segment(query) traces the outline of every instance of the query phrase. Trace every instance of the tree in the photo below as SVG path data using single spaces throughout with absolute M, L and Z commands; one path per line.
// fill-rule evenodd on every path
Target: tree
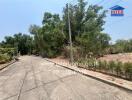
M 84 21 L 85 13 L 86 15 L 85 8 L 87 3 L 85 2 L 83 1 L 85 0 L 79 0 L 77 5 L 71 5 L 70 3 L 69 8 L 69 14 L 71 21 L 71 25 L 72 37 L 73 43 L 75 40 L 75 36 L 82 32 L 83 31 Z M 68 9 L 67 4 L 66 6 L 63 10 L 64 14 L 63 15 L 64 28 L 65 32 L 66 33 L 68 33 L 68 29 L 69 31 L 68 26 Z M 68 38 L 68 35 L 66 34 L 67 38 Z
M 7 47 L 16 48 L 18 52 L 19 52 L 23 55 L 30 53 L 31 53 L 32 49 L 32 37 L 31 37 L 28 35 L 20 33 L 17 33 L 19 34 L 15 34 L 12 38 L 11 36 L 7 36 L 5 37 L 5 41 L 2 42 L 2 47 Z
M 72 37 L 72 41 L 73 39 L 74 46 L 78 46 L 81 47 L 81 53 L 82 51 L 84 55 L 91 53 L 96 56 L 102 55 L 105 48 L 109 45 L 110 38 L 111 37 L 107 34 L 102 33 L 103 29 L 103 25 L 105 24 L 104 18 L 106 17 L 106 11 L 102 10 L 103 8 L 99 6 L 95 5 L 90 5 L 87 9 L 86 7 L 87 3 L 82 0 L 78 0 L 78 4 L 76 5 L 71 5 L 70 3 L 69 9 L 69 13 L 71 21 Z M 65 29 L 65 33 L 68 33 L 68 21 L 67 17 L 68 13 L 67 11 L 68 11 L 67 5 L 64 9 L 63 22 L 64 20 Z M 68 41 L 68 36 L 67 39 Z
M 111 48 L 110 53 L 125 53 L 132 52 L 132 39 L 128 40 L 124 40 L 121 39 L 117 40 L 115 44 L 111 45 L 111 47 L 110 50 Z
M 40 52 L 38 51 L 40 51 L 42 47 L 41 46 L 42 41 L 41 40 L 41 27 L 40 27 L 36 25 L 31 25 L 29 29 L 29 31 L 34 37 L 32 44 L 33 42 L 32 46 L 33 44 L 33 54 L 36 54 Z
M 43 56 L 49 57 L 53 57 L 60 53 L 61 53 L 61 51 L 63 47 L 64 43 L 65 35 L 63 32 L 63 24 L 58 14 L 52 14 L 48 12 L 47 11 L 44 15 L 43 21 L 42 22 L 43 26 L 40 28 L 39 28 L 35 25 L 30 27 L 30 33 L 34 33 L 34 40 L 39 48 L 39 53 Z
M 73 45 L 79 50 L 74 50 L 76 51 L 80 50 L 84 54 L 86 55 L 92 52 L 93 55 L 98 56 L 102 55 L 104 50 L 109 44 L 110 38 L 108 34 L 102 33 L 103 29 L 103 26 L 105 22 L 104 19 L 106 16 L 106 11 L 102 10 L 103 8 L 99 6 L 95 5 L 90 5 L 87 9 L 87 2 L 84 2 L 84 0 L 78 0 L 78 4 L 74 5 L 70 4 L 69 7 L 69 13 L 71 21 L 70 20 L 71 26 L 72 35 Z M 69 41 L 68 32 L 68 7 L 66 4 L 66 6 L 63 11 L 64 11 L 62 21 L 61 18 L 60 19 L 59 14 L 52 14 L 49 12 L 44 13 L 44 16 L 42 22 L 42 27 L 40 27 L 36 25 L 32 25 L 29 30 L 31 34 L 35 35 L 34 36 L 34 42 L 37 53 L 38 52 L 43 56 L 51 56 L 49 57 L 55 56 L 60 53 L 61 53 L 64 46 L 64 45 L 67 46 Z

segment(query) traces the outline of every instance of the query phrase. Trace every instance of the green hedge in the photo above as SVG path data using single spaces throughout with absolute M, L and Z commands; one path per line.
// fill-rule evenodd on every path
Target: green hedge
M 7 62 L 13 59 L 13 56 L 16 55 L 16 50 L 13 48 L 0 48 L 0 64 L 6 63 Z
M 93 58 L 89 59 L 82 59 L 78 60 L 77 65 L 80 67 L 82 67 L 86 69 L 97 71 L 112 75 L 116 76 L 130 80 L 132 80 L 132 62 L 122 63 L 123 62 L 111 61 L 109 62 L 105 61 L 99 61 Z
M 10 56 L 7 54 L 0 54 L 0 64 L 3 64 L 9 61 L 10 61 Z

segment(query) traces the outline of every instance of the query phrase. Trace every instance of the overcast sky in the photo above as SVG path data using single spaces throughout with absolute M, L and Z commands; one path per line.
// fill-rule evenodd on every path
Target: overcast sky
M 24 33 L 29 34 L 28 29 L 31 24 L 34 24 L 41 25 L 42 20 L 44 12 L 47 12 L 58 13 L 61 15 L 62 15 L 62 11 L 65 4 L 72 1 L 73 5 L 74 4 L 78 1 L 76 0 L 0 0 L 0 41 L 2 41 L 3 40 L 5 36 L 14 34 L 20 32 Z M 132 0 L 84 0 L 90 3 L 88 4 L 98 4 L 104 6 L 104 10 L 105 9 L 109 10 L 108 15 L 107 13 L 106 23 L 104 27 L 105 28 L 104 32 L 110 34 L 111 38 L 112 36 L 112 41 L 114 41 L 118 39 L 128 39 L 132 38 Z M 126 15 L 123 17 L 111 17 L 109 8 L 114 7 L 112 6 L 119 5 L 125 8 L 124 14 Z

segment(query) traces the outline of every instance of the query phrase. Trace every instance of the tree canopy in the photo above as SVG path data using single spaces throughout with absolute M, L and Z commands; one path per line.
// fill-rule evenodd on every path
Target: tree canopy
M 6 36 L 5 39 L 6 40 L 1 43 L 2 48 L 3 47 L 7 47 L 5 48 L 9 47 L 12 48 L 16 48 L 18 51 L 19 52 L 23 55 L 26 54 L 31 53 L 32 46 L 32 42 L 33 40 L 31 36 L 25 34 L 19 33 L 17 34 L 15 34 L 15 35 L 11 37 L 12 36 Z
M 87 2 L 86 2 L 83 0 L 78 0 L 78 3 L 75 5 L 70 4 L 69 7 L 66 5 L 63 10 L 63 16 L 64 17 L 60 18 L 59 14 L 53 14 L 49 12 L 44 13 L 44 16 L 42 22 L 42 27 L 40 27 L 36 25 L 31 25 L 30 29 L 30 33 L 34 35 L 34 41 L 36 45 L 36 47 L 38 47 L 36 51 L 39 51 L 40 54 L 44 56 L 48 56 L 51 57 L 56 56 L 56 55 L 61 53 L 64 48 L 64 46 L 68 46 L 69 44 L 69 40 L 68 31 L 69 33 L 68 24 L 68 10 L 69 8 L 70 24 L 71 24 L 72 38 L 74 47 L 78 47 L 82 48 L 80 52 L 85 51 L 85 53 L 87 53 L 91 52 L 95 55 L 99 55 L 109 44 L 110 38 L 108 34 L 102 33 L 103 29 L 103 26 L 105 22 L 104 19 L 106 16 L 106 11 L 104 11 L 102 7 L 95 5 L 91 5 L 87 7 Z

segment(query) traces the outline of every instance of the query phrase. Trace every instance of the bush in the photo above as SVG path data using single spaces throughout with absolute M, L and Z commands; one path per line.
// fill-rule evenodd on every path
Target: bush
M 123 63 L 121 62 L 117 62 L 117 63 L 114 69 L 116 73 L 117 76 L 119 76 L 123 75 L 122 68 L 123 70 Z
M 78 52 L 78 47 L 73 47 L 72 49 L 74 61 L 78 61 L 76 60 L 80 59 L 80 56 Z M 64 55 L 66 58 L 70 58 L 70 46 L 66 46 L 63 51 Z M 82 59 L 81 58 L 81 60 L 82 60 Z
M 97 65 L 96 59 L 92 58 L 91 58 L 87 60 L 87 64 L 88 68 L 92 70 L 96 70 L 97 68 L 96 69 Z
M 130 62 L 126 63 L 125 62 L 123 69 L 124 67 L 125 76 L 126 78 L 132 80 L 132 63 L 128 63 Z
M 0 54 L 0 64 L 3 64 L 9 61 L 10 61 L 10 56 L 6 54 Z
M 114 67 L 115 69 L 117 65 L 116 62 L 112 61 L 110 61 L 108 65 L 108 69 L 113 75 L 114 71 Z
M 102 65 L 101 67 L 102 63 L 99 59 L 98 64 L 98 70 L 102 70 Z
M 99 69 L 102 71 L 106 71 L 107 70 L 106 66 L 108 65 L 107 61 L 99 61 Z
M 107 73 L 108 74 L 117 76 L 123 78 L 127 79 L 132 80 L 132 63 L 128 62 L 123 64 L 122 62 L 118 62 L 112 61 L 109 62 L 105 61 L 99 61 L 101 60 L 97 61 L 97 60 L 93 58 L 88 58 L 90 59 L 82 59 L 78 60 L 78 66 L 86 69 L 98 71 Z
M 17 52 L 16 49 L 12 48 L 0 48 L 0 54 L 5 54 L 6 53 L 11 56 L 16 55 Z
M 13 59 L 13 56 L 17 54 L 15 49 L 13 48 L 0 48 L 0 64 L 6 63 L 7 62 Z

